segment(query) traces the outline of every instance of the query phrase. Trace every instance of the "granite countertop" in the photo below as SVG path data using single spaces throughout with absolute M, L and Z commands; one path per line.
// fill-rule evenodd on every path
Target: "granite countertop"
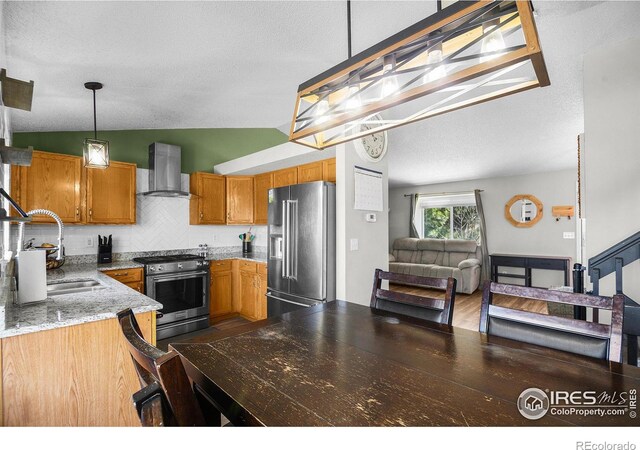
M 237 259 L 253 261 L 260 263 L 267 263 L 267 254 L 263 252 L 256 252 L 248 254 L 245 254 L 240 251 L 233 252 L 219 253 L 209 254 L 206 259 L 208 261 L 214 261 L 230 259 Z
M 100 282 L 107 289 L 86 292 L 53 296 L 44 301 L 25 305 L 14 304 L 13 299 L 12 281 L 14 264 L 10 263 L 0 278 L 0 338 L 2 338 L 117 317 L 116 313 L 129 307 L 137 314 L 161 309 L 162 305 L 148 297 L 103 274 L 103 271 L 145 267 L 144 265 L 128 259 L 114 261 L 113 263 L 99 265 L 88 260 L 95 260 L 95 255 L 77 258 L 73 263 L 68 263 L 59 269 L 47 271 L 47 283 L 54 283 L 92 279 Z M 244 255 L 240 250 L 231 250 L 212 253 L 205 259 L 212 261 L 231 259 L 239 259 L 267 263 L 267 253 L 259 251 Z M 176 253 L 185 251 L 157 252 L 158 253 Z
M 59 269 L 47 271 L 47 283 L 93 279 L 98 281 L 107 288 L 93 291 L 53 296 L 44 301 L 25 305 L 13 304 L 13 293 L 10 288 L 10 279 L 13 274 L 8 271 L 2 274 L 0 281 L 0 305 L 4 305 L 4 320 L 0 320 L 0 338 L 4 338 L 29 333 L 112 318 L 116 318 L 116 313 L 129 307 L 137 314 L 161 309 L 163 305 L 100 272 L 106 270 L 142 267 L 142 265 L 132 262 L 123 261 L 105 265 L 89 264 L 68 264 Z

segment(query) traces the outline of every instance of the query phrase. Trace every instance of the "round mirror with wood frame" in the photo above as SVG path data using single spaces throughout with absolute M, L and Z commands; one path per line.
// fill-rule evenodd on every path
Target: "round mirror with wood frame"
M 519 194 L 513 196 L 507 203 L 505 206 L 505 217 L 514 227 L 530 227 L 539 222 L 543 215 L 543 206 L 541 201 L 533 195 L 529 194 Z

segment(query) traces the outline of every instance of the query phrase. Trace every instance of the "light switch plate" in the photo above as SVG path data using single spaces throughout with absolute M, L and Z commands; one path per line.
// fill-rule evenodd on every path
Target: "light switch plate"
M 575 232 L 563 232 L 563 239 L 575 239 Z
M 93 247 L 93 237 L 87 237 L 86 246 L 89 247 Z
M 377 217 L 375 213 L 366 213 L 365 216 L 366 223 L 367 222 L 373 223 L 377 221 Z
M 353 251 L 357 251 L 358 249 L 358 245 L 359 243 L 357 238 L 351 238 L 350 241 L 350 250 Z

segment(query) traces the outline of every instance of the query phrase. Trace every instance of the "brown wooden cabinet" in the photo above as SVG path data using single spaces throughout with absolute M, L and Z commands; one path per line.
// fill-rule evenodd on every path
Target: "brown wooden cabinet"
M 270 173 L 259 174 L 254 177 L 254 224 L 268 224 L 268 193 L 271 188 L 273 188 L 273 173 L 269 172 Z
M 31 166 L 12 166 L 12 196 L 25 211 L 36 209 L 47 209 L 56 213 L 65 224 L 83 222 L 83 199 L 84 191 L 82 158 L 79 157 L 39 151 L 34 151 Z M 53 219 L 47 216 L 37 215 L 33 217 L 33 223 L 54 223 Z
M 127 269 L 123 269 L 103 271 L 104 274 L 112 278 L 141 293 L 144 293 L 144 276 L 142 268 L 129 268 Z
M 290 167 L 273 172 L 273 187 L 275 188 L 299 183 L 298 182 L 298 172 L 297 167 Z
M 200 172 L 190 174 L 190 191 L 191 195 L 190 204 L 190 225 L 216 224 L 226 224 L 225 183 L 225 177 L 220 175 Z
M 36 209 L 47 209 L 57 213 L 65 224 L 81 223 L 94 224 L 136 224 L 136 164 L 113 161 L 107 169 L 84 169 L 82 157 L 71 156 L 48 152 L 34 151 L 32 165 L 27 167 L 12 167 L 12 194 L 25 211 Z M 52 218 L 38 215 L 33 218 L 34 223 L 53 223 Z
M 257 275 L 258 274 L 240 270 L 240 314 L 249 319 L 256 319 L 256 310 L 258 294 L 259 292 L 257 280 Z
M 210 325 L 222 319 L 239 315 L 251 321 L 265 319 L 267 315 L 266 293 L 267 285 L 267 264 L 253 261 L 237 259 L 210 262 L 211 279 L 210 298 Z
M 107 169 L 87 169 L 87 193 L 86 197 L 87 223 L 112 224 L 136 224 L 136 164 L 112 161 Z
M 0 339 L 0 394 L 2 398 L 0 406 L 4 405 L 4 414 L 0 414 L 0 426 L 139 426 L 140 422 L 131 400 L 131 395 L 141 387 L 117 319 L 113 318 L 76 325 L 62 327 Z M 155 345 L 155 310 L 135 315 L 145 339 Z
M 226 221 L 227 224 L 253 224 L 253 218 L 254 183 L 253 176 L 226 176 L 226 208 L 227 212 Z
M 266 296 L 267 292 L 267 281 L 266 264 L 261 264 L 258 266 L 264 266 L 264 273 L 258 273 L 258 294 L 256 310 L 257 311 L 256 318 L 259 320 L 267 318 L 267 300 Z
M 322 179 L 325 181 L 336 183 L 336 158 L 330 158 L 322 161 Z
M 233 282 L 232 265 L 230 260 L 224 260 L 222 261 L 214 261 L 210 262 L 210 271 L 211 275 L 210 288 L 210 314 L 209 319 L 211 324 L 216 318 L 234 313 L 233 306 Z
M 315 162 L 303 165 L 297 167 L 297 177 L 298 183 L 304 183 L 318 181 L 323 181 L 323 165 L 322 161 Z

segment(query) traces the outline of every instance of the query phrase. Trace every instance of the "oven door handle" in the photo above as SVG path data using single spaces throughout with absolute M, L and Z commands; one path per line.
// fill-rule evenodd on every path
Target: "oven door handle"
M 153 276 L 149 277 L 152 282 L 172 281 L 181 280 L 203 276 L 207 276 L 209 272 L 205 271 L 199 272 L 191 272 L 180 275 L 157 276 Z

